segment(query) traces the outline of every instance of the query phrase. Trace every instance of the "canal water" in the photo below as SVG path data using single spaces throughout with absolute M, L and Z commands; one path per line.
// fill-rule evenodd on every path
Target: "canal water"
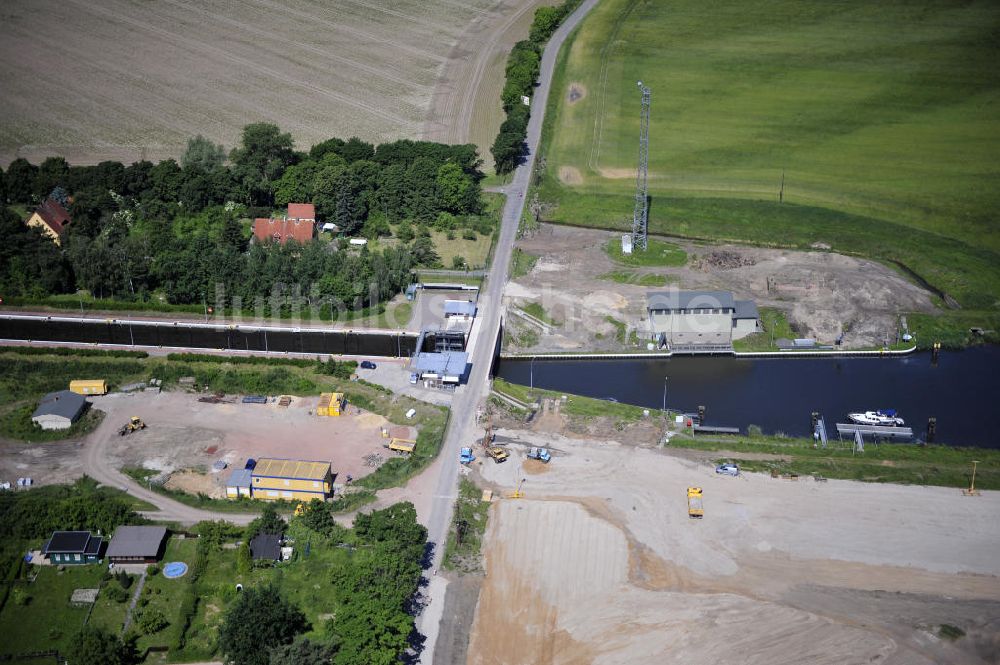
M 1000 346 L 986 346 L 960 351 L 943 351 L 935 364 L 928 352 L 899 357 L 789 358 L 679 357 L 659 360 L 583 360 L 577 361 L 503 360 L 498 363 L 497 375 L 512 382 L 529 386 L 533 376 L 534 386 L 661 409 L 665 384 L 667 408 L 691 413 L 702 405 L 706 406 L 705 424 L 738 427 L 745 432 L 749 424 L 759 425 L 766 433 L 782 432 L 797 436 L 811 436 L 810 414 L 815 410 L 825 417 L 830 438 L 836 438 L 835 422 L 847 422 L 846 413 L 895 407 L 919 440 L 924 438 L 928 417 L 937 417 L 936 442 L 1000 449 Z
M 340 331 L 323 331 L 306 328 L 298 329 L 273 329 L 223 326 L 159 325 L 139 322 L 127 323 L 116 320 L 101 320 L 87 321 L 34 318 L 0 318 L 0 339 L 71 342 L 163 347 L 185 347 L 241 351 L 255 351 L 407 357 L 414 352 L 416 338 L 411 335 L 392 333 Z

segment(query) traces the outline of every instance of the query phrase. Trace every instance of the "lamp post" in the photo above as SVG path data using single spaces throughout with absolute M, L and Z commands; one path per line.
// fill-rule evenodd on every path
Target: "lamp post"
M 663 398 L 662 409 L 663 413 L 666 413 L 666 405 L 667 385 L 668 377 L 664 376 L 664 381 Z
M 532 355 L 530 362 L 529 384 L 529 388 L 532 393 L 533 391 L 533 366 L 535 358 Z

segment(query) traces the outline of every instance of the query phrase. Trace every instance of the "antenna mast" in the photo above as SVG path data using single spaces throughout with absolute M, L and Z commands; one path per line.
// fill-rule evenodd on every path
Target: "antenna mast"
M 651 91 L 639 80 L 638 85 L 642 94 L 639 152 L 639 159 L 632 230 L 632 241 L 633 247 L 639 250 L 647 250 L 648 193 L 648 164 L 649 130 Z

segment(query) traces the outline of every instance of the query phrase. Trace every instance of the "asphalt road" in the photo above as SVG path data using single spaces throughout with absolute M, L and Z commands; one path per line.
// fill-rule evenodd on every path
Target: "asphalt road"
M 586 0 L 553 35 L 545 49 L 541 63 L 539 83 L 532 101 L 532 112 L 527 131 L 528 154 L 524 162 L 515 172 L 511 181 L 502 191 L 508 196 L 503 211 L 500 234 L 485 287 L 480 296 L 476 325 L 480 328 L 475 334 L 476 340 L 470 359 L 472 367 L 468 383 L 457 390 L 452 403 L 451 418 L 441 453 L 444 457 L 440 470 L 430 517 L 428 522 L 429 540 L 435 544 L 432 570 L 436 571 L 441 562 L 457 491 L 460 447 L 470 445 L 477 436 L 476 412 L 489 392 L 489 373 L 502 313 L 502 294 L 508 278 L 508 270 L 515 239 L 533 169 L 557 55 L 566 38 L 599 0 Z M 439 613 L 420 615 L 419 629 L 426 638 L 421 662 L 430 663 L 433 656 Z M 434 597 L 434 589 L 444 590 L 440 585 L 431 585 L 432 602 L 443 603 L 445 598 Z

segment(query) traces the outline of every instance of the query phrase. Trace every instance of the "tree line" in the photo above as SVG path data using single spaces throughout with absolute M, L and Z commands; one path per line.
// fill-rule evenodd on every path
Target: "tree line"
M 6 241 L 0 245 L 0 295 L 37 297 L 86 289 L 96 296 L 146 302 L 154 292 L 163 294 L 169 303 L 217 302 L 215 285 L 222 285 L 224 305 L 276 297 L 286 304 L 334 303 L 353 309 L 396 294 L 408 281 L 413 266 L 437 262 L 428 228 L 478 227 L 482 211 L 480 162 L 474 146 L 402 140 L 376 146 L 357 139 L 329 139 L 304 152 L 295 151 L 291 136 L 270 123 L 246 125 L 239 145 L 229 152 L 201 136 L 191 139 L 181 161 L 137 162 L 129 166 L 111 160 L 94 166 L 71 166 L 61 157 L 51 157 L 36 166 L 20 158 L 0 172 L 0 202 L 28 207 L 50 197 L 66 206 L 73 220 L 59 246 L 23 224 L 22 217 L 6 207 L 0 212 L 0 229 Z M 389 224 L 402 223 L 407 236 L 398 247 L 381 251 L 347 252 L 345 244 L 251 243 L 242 219 L 270 216 L 273 206 L 314 202 L 318 220 L 335 223 L 344 234 L 389 235 Z M 298 292 L 292 285 L 307 285 Z
M 580 4 L 583 0 L 565 0 L 561 5 L 537 8 L 534 16 L 528 39 L 517 42 L 508 57 L 505 69 L 505 83 L 501 97 L 506 117 L 491 148 L 497 174 L 512 173 L 522 161 L 527 151 L 526 139 L 528 122 L 530 118 L 530 107 L 522 102 L 522 97 L 531 98 L 539 76 L 542 52 L 546 43 L 565 18 Z

